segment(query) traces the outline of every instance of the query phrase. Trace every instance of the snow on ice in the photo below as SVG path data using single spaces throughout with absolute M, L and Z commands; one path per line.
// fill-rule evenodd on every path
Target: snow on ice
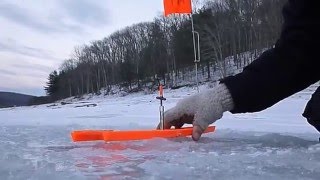
M 59 103 L 28 107 L 19 107 L 0 109 L 0 179 L 142 179 L 301 179 L 320 179 L 320 145 L 318 141 L 319 135 L 306 121 L 301 115 L 311 93 L 306 90 L 291 97 L 260 113 L 232 115 L 226 112 L 223 118 L 215 123 L 217 129 L 215 133 L 207 134 L 198 142 L 193 142 L 190 137 L 174 139 L 156 139 L 143 141 L 121 142 L 98 142 L 72 143 L 70 137 L 70 131 L 78 129 L 146 129 L 155 128 L 159 120 L 158 102 L 155 98 L 156 94 L 149 94 L 137 93 L 122 97 L 118 96 L 95 96 L 81 100 L 69 99 L 65 105 Z M 164 104 L 166 109 L 173 107 L 178 100 L 196 92 L 193 88 L 184 88 L 177 90 L 167 90 L 165 95 L 168 100 Z

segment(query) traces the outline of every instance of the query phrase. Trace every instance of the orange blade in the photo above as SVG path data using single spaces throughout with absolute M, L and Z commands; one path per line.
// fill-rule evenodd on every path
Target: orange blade
M 81 130 L 77 131 L 73 131 L 71 134 L 72 139 L 74 142 L 79 141 L 88 141 L 103 140 L 103 134 L 104 132 L 113 131 L 111 130 Z
M 141 140 L 155 138 L 172 138 L 188 136 L 192 135 L 192 127 L 188 127 L 190 128 L 173 129 L 159 130 L 140 130 L 120 131 L 113 131 L 105 132 L 103 133 L 103 137 L 105 141 L 122 141 L 137 140 Z M 205 133 L 212 132 L 215 130 L 215 126 L 210 126 L 205 132 Z

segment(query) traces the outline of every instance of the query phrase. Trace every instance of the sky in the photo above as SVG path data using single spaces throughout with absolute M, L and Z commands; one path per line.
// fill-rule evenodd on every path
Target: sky
M 163 0 L 60 0 L 52 0 L 48 1 L 38 0 L 0 0 L 0 91 L 8 91 L 34 95 L 39 96 L 45 95 L 44 87 L 46 84 L 48 76 L 53 70 L 57 70 L 63 61 L 71 56 L 72 50 L 77 46 L 90 43 L 91 41 L 102 39 L 115 31 L 139 22 L 151 21 L 157 16 L 163 13 Z

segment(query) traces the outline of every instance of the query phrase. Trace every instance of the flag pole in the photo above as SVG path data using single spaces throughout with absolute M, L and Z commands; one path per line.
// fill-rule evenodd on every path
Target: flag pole
M 200 37 L 198 32 L 194 30 L 194 26 L 193 15 L 192 13 L 190 14 L 192 30 L 193 43 L 194 55 L 195 71 L 195 76 L 196 80 L 197 90 L 199 93 L 199 88 L 198 71 L 198 63 L 200 63 Z M 197 36 L 197 41 L 198 49 L 196 46 L 195 33 Z

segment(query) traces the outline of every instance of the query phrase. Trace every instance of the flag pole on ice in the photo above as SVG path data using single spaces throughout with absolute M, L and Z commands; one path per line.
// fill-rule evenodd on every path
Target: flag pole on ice
M 198 32 L 194 30 L 194 24 L 192 10 L 192 4 L 191 0 L 164 0 L 164 15 L 167 16 L 171 14 L 188 14 L 190 15 L 193 41 L 194 58 L 195 68 L 195 76 L 196 80 L 197 90 L 199 93 L 199 89 L 198 70 L 198 63 L 200 63 L 200 37 Z M 196 41 L 195 36 L 197 36 L 197 44 Z

